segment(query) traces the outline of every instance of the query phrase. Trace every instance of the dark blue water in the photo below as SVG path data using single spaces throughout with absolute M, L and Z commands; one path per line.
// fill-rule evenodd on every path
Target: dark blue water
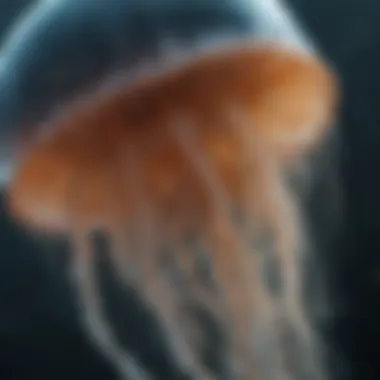
M 342 110 L 341 126 L 343 137 L 343 175 L 348 207 L 347 226 L 343 247 L 331 259 L 331 267 L 346 307 L 330 328 L 330 333 L 347 356 L 352 367 L 352 379 L 373 380 L 380 378 L 379 344 L 380 334 L 380 178 L 378 168 L 380 160 L 380 4 L 372 0 L 292 0 L 293 4 L 301 20 L 316 38 L 323 51 L 335 64 L 341 75 L 345 98 Z M 112 372 L 85 340 L 74 317 L 74 308 L 63 270 L 65 262 L 59 256 L 51 257 L 51 248 L 48 243 L 34 241 L 13 225 L 1 210 L 0 218 L 0 379 L 30 380 L 112 379 Z M 138 346 L 148 322 L 141 321 L 139 311 L 131 295 L 129 312 L 122 315 L 135 332 L 127 338 Z M 0 5 L 0 33 L 4 32 L 27 0 L 1 0 Z M 103 57 L 105 66 L 110 52 L 105 48 Z M 91 33 L 93 25 L 88 28 L 86 33 Z M 37 113 L 27 117 L 39 117 Z

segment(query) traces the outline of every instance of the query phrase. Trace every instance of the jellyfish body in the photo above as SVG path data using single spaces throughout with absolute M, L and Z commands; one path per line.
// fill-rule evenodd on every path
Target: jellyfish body
M 194 379 L 204 379 L 212 377 L 197 354 L 199 347 L 188 339 L 179 312 L 181 305 L 190 299 L 200 303 L 224 326 L 229 342 L 226 358 L 234 379 L 259 379 L 301 376 L 295 369 L 299 360 L 310 370 L 306 378 L 317 379 L 322 375 L 318 369 L 312 369 L 314 336 L 300 302 L 300 274 L 297 253 L 306 240 L 302 233 L 302 221 L 296 198 L 284 178 L 327 138 L 335 114 L 338 94 L 336 80 L 330 69 L 316 56 L 276 45 L 246 45 L 232 49 L 220 49 L 194 58 L 172 69 L 155 73 L 86 102 L 74 104 L 58 120 L 52 120 L 19 160 L 7 191 L 9 210 L 14 217 L 28 228 L 53 233 L 65 234 L 71 238 L 76 269 L 80 269 L 78 287 L 87 307 L 88 323 L 93 325 L 98 343 L 126 378 L 143 378 L 136 362 L 120 348 L 101 314 L 92 269 L 91 231 L 101 229 L 107 233 L 115 267 L 125 281 L 133 285 L 155 312 L 179 367 L 183 373 Z M 270 234 L 284 285 L 280 296 L 273 296 L 261 280 L 263 255 L 257 242 L 259 236 Z M 202 285 L 196 274 L 196 257 L 184 242 L 189 235 L 204 252 L 211 264 L 216 289 Z M 160 264 L 163 250 L 169 247 L 175 267 L 183 269 L 190 279 L 191 290 L 184 291 L 172 286 Z M 301 359 L 288 359 L 280 326 L 283 318 L 291 325 L 299 342 Z M 268 374 L 253 338 L 252 330 L 263 332 L 271 346 L 273 373 Z M 139 275 L 135 278 L 128 273 L 128 267 L 137 267 Z

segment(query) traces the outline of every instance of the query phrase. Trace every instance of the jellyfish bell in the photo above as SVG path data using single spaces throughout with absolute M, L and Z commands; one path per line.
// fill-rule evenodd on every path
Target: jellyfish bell
M 255 47 L 245 46 L 238 49 L 228 49 L 204 55 L 171 71 L 161 73 L 122 88 L 95 101 L 76 106 L 56 125 L 50 127 L 23 154 L 8 187 L 9 205 L 14 215 L 31 227 L 43 226 L 67 232 L 73 218 L 88 219 L 88 223 L 95 226 L 115 208 L 103 203 L 113 194 L 122 193 L 126 204 L 128 197 L 128 159 L 134 155 L 142 173 L 146 174 L 152 198 L 172 198 L 181 185 L 180 174 L 185 172 L 184 163 L 185 159 L 177 134 L 187 134 L 189 129 L 196 134 L 202 149 L 206 151 L 217 171 L 223 174 L 223 182 L 230 192 L 238 180 L 227 176 L 237 171 L 242 159 L 242 141 L 235 137 L 243 133 L 253 146 L 250 150 L 264 151 L 268 160 L 275 156 L 280 166 L 315 147 L 324 137 L 335 115 L 337 100 L 337 85 L 331 70 L 317 58 L 278 47 Z M 70 198 L 85 189 L 85 194 L 74 210 L 70 208 Z M 161 155 L 154 151 L 169 152 Z M 198 181 L 193 181 L 191 186 L 196 186 Z
M 107 3 L 100 1 L 79 3 L 74 0 L 36 0 L 23 7 L 2 38 L 0 50 L 0 162 L 0 186 L 6 185 L 12 172 L 14 146 L 22 134 L 21 125 L 36 125 L 46 119 L 47 114 L 56 113 L 61 104 L 77 96 L 78 92 L 85 92 L 102 78 L 119 69 L 133 69 L 146 60 L 162 62 L 162 50 L 181 50 L 185 56 L 197 49 L 207 49 L 216 45 L 232 44 L 245 38 L 268 39 L 291 43 L 297 45 L 306 45 L 308 41 L 299 30 L 285 5 L 276 0 L 185 0 L 164 0 L 160 2 L 149 0 Z
M 308 329 L 296 300 L 298 292 L 296 262 L 293 255 L 297 248 L 300 223 L 295 216 L 294 201 L 281 180 L 285 168 L 290 168 L 322 143 L 335 116 L 338 96 L 337 83 L 331 69 L 317 56 L 279 46 L 244 45 L 238 48 L 224 49 L 202 54 L 174 68 L 157 73 L 67 109 L 65 115 L 39 136 L 17 163 L 7 190 L 8 208 L 12 216 L 30 229 L 74 236 L 74 255 L 90 260 L 91 254 L 85 242 L 87 234 L 95 229 L 102 229 L 123 246 L 122 260 L 116 266 L 127 267 L 130 244 L 121 234 L 136 225 L 143 285 L 139 284 L 148 300 L 155 305 L 180 365 L 200 379 L 209 377 L 184 339 L 172 297 L 173 290 L 163 286 L 157 260 L 161 246 L 168 245 L 180 252 L 179 244 L 190 230 L 207 247 L 229 307 L 211 306 L 216 296 L 198 289 L 195 298 L 205 299 L 213 313 L 232 314 L 231 343 L 234 358 L 246 372 L 243 378 L 251 378 L 257 370 L 252 368 L 252 348 L 247 335 L 255 312 L 274 323 L 276 308 L 261 283 L 256 255 L 231 219 L 232 212 L 236 209 L 246 218 L 249 234 L 254 226 L 265 224 L 278 235 L 278 253 L 289 288 L 285 292 L 298 330 Z M 174 254 L 175 259 L 181 262 L 181 253 Z M 158 297 L 157 282 L 163 287 Z M 131 363 L 127 375 L 135 370 Z M 124 361 L 133 362 L 131 358 L 124 357 Z

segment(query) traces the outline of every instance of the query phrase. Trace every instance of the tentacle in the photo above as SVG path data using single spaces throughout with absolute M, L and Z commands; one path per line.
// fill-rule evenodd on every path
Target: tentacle
M 91 244 L 90 237 L 87 229 L 79 228 L 77 226 L 73 229 L 72 238 L 72 245 L 73 269 L 76 289 L 78 293 L 79 301 L 82 307 L 83 325 L 88 331 L 93 338 L 94 342 L 112 364 L 114 363 L 122 379 L 128 380 L 133 379 L 149 380 L 150 377 L 141 367 L 132 356 L 122 349 L 111 328 L 107 322 L 107 318 L 103 315 L 102 306 L 100 302 L 101 297 L 96 287 L 96 283 L 94 263 L 93 257 L 94 253 Z
M 132 253 L 124 232 L 120 228 L 123 224 L 118 223 L 110 232 L 112 246 L 111 251 L 115 267 L 122 280 L 128 284 L 132 283 L 138 292 L 142 293 L 143 297 L 149 306 L 152 307 L 158 319 L 170 349 L 171 357 L 175 359 L 179 369 L 193 380 L 208 380 L 210 376 L 203 367 L 201 363 L 186 341 L 181 322 L 179 309 L 182 301 L 175 288 L 171 286 L 160 262 L 161 257 L 160 252 L 164 247 L 160 242 L 160 233 L 158 216 L 144 189 L 141 176 L 141 169 L 139 163 L 141 158 L 133 147 L 129 151 L 127 158 L 123 160 L 124 169 L 120 174 L 121 178 L 127 177 L 127 187 L 130 192 L 130 197 L 133 201 L 132 218 L 136 225 L 135 231 L 136 235 Z M 129 258 L 126 254 L 128 251 L 133 254 L 133 259 L 139 272 L 131 282 L 131 274 L 128 270 Z
M 323 378 L 322 369 L 316 365 L 316 348 L 320 347 L 320 338 L 316 335 L 307 319 L 302 301 L 302 264 L 299 255 L 307 244 L 305 231 L 303 231 L 300 213 L 296 205 L 296 201 L 287 189 L 284 179 L 283 166 L 271 156 L 266 154 L 259 148 L 260 141 L 253 141 L 252 136 L 249 132 L 251 128 L 243 112 L 234 113 L 233 117 L 237 135 L 241 136 L 247 163 L 259 162 L 262 168 L 255 168 L 256 176 L 246 175 L 248 193 L 244 200 L 248 213 L 259 216 L 259 220 L 264 222 L 264 228 L 269 229 L 274 241 L 274 249 L 277 261 L 280 265 L 281 280 L 283 288 L 281 296 L 278 302 L 280 319 L 287 319 L 280 324 L 286 329 L 286 324 L 290 325 L 290 329 L 296 334 L 298 356 L 302 357 L 302 366 L 296 357 L 292 365 L 295 371 L 298 368 L 304 368 L 309 375 L 313 374 L 313 378 Z M 261 159 L 252 158 L 252 155 L 261 155 Z M 251 195 L 255 193 L 259 193 L 255 198 Z M 283 346 L 284 352 L 290 351 Z M 260 169 L 260 175 L 256 174 Z M 257 235 L 257 225 L 255 229 Z
M 253 363 L 251 335 L 252 319 L 255 311 L 260 313 L 264 310 L 273 316 L 273 305 L 268 297 L 267 291 L 263 288 L 260 279 L 260 261 L 255 253 L 251 254 L 236 231 L 236 227 L 232 225 L 230 215 L 231 205 L 223 184 L 219 180 L 213 168 L 208 165 L 208 160 L 197 146 L 193 135 L 190 131 L 191 126 L 182 123 L 181 127 L 171 129 L 182 148 L 184 154 L 192 165 L 195 173 L 199 176 L 200 182 L 204 184 L 214 210 L 214 214 L 209 228 L 205 233 L 205 242 L 208 247 L 216 273 L 216 277 L 222 288 L 222 294 L 225 294 L 228 309 L 232 314 L 233 324 L 232 339 L 235 359 L 238 363 L 241 357 L 243 362 L 239 370 L 248 371 L 243 377 L 254 378 L 258 370 L 257 363 Z M 263 320 L 267 323 L 267 314 Z

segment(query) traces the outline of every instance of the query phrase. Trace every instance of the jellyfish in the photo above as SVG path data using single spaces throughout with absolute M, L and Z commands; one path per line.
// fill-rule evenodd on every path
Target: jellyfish
M 70 241 L 73 274 L 85 326 L 101 351 L 117 369 L 122 379 L 149 379 L 153 377 L 134 356 L 122 347 L 103 310 L 94 262 L 93 235 L 99 230 L 106 235 L 110 258 L 116 274 L 122 283 L 133 288 L 155 315 L 172 357 L 182 374 L 190 379 L 279 379 L 294 378 L 323 379 L 325 375 L 316 358 L 316 348 L 322 343 L 307 317 L 302 300 L 302 272 L 299 255 L 308 249 L 309 242 L 300 192 L 308 192 L 309 174 L 313 169 L 313 155 L 325 146 L 331 137 L 339 103 L 339 87 L 335 72 L 321 56 L 301 43 L 287 45 L 278 41 L 265 40 L 252 33 L 251 37 L 201 49 L 174 63 L 157 66 L 87 95 L 72 100 L 35 127 L 33 135 L 14 157 L 12 172 L 6 187 L 7 208 L 11 216 L 25 228 L 44 235 L 63 236 Z M 221 326 L 227 341 L 224 355 L 225 369 L 223 373 L 215 373 L 206 366 L 200 355 L 207 335 L 193 323 L 189 305 L 199 305 Z M 264 281 L 266 261 L 276 261 L 281 287 L 275 291 Z M 290 332 L 296 343 L 291 349 L 286 335 Z M 206 273 L 199 271 L 201 261 L 209 264 Z M 259 14 L 261 1 L 251 1 Z

